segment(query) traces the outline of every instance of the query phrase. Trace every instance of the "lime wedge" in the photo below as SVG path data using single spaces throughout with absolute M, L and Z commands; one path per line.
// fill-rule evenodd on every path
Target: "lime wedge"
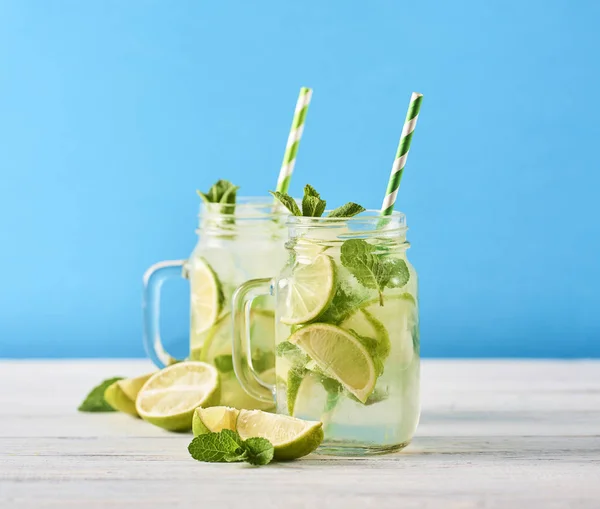
M 328 376 L 338 381 L 359 400 L 364 403 L 375 388 L 377 373 L 373 358 L 357 337 L 342 328 L 330 324 L 317 323 L 304 326 L 289 337 L 288 341 L 301 347 L 316 363 L 319 368 Z
M 136 409 L 141 418 L 155 425 L 171 431 L 186 431 L 191 429 L 194 410 L 200 406 L 207 407 L 218 404 L 219 398 L 219 383 L 218 372 L 213 366 L 206 363 L 187 361 L 170 366 L 154 374 L 144 385 L 137 396 Z
M 321 421 L 306 421 L 283 415 L 266 413 L 259 410 L 241 410 L 237 420 L 237 431 L 243 440 L 253 437 L 260 437 L 265 438 L 273 444 L 275 458 L 281 460 L 297 459 L 310 453 L 316 449 L 322 442 L 324 435 Z
M 382 322 L 376 318 L 371 311 L 376 307 L 381 307 L 378 299 L 377 302 L 365 307 L 362 307 L 352 314 L 340 324 L 341 328 L 355 333 L 363 337 L 372 338 L 375 342 L 375 352 L 383 362 L 388 357 L 391 347 L 391 343 L 389 335 Z
M 192 262 L 190 272 L 191 294 L 191 311 L 193 332 L 194 336 L 200 336 L 214 326 L 220 316 L 224 301 L 224 297 L 221 284 L 218 277 L 215 272 L 204 258 L 200 257 L 196 257 Z
M 384 306 L 380 305 L 378 300 L 371 301 L 361 306 L 364 313 L 385 326 L 391 348 L 390 360 L 397 369 L 406 369 L 411 363 L 414 356 L 415 349 L 413 338 L 417 325 L 417 312 L 415 298 L 411 295 L 406 293 L 400 295 L 384 296 Z M 344 322 L 341 327 L 346 327 L 348 323 Z M 356 330 L 361 335 L 368 335 Z
M 147 380 L 154 374 L 150 373 L 139 377 L 120 380 L 112 384 L 105 390 L 104 397 L 108 404 L 116 410 L 117 410 L 139 418 L 135 404 L 138 393 Z
M 285 312 L 281 319 L 284 324 L 293 325 L 305 323 L 315 319 L 328 307 L 332 300 L 335 292 L 335 268 L 333 260 L 325 254 L 319 254 L 310 264 L 298 264 L 288 281 Z
M 192 429 L 195 436 L 212 432 L 218 432 L 224 429 L 235 430 L 239 411 L 234 408 L 222 406 L 217 406 L 206 408 L 196 408 L 193 415 Z

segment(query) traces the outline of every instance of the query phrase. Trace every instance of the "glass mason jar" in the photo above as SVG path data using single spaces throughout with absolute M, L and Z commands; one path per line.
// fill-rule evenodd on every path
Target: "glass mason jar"
M 272 198 L 238 198 L 236 206 L 214 203 L 202 203 L 198 232 L 199 240 L 188 260 L 162 261 L 150 267 L 144 277 L 144 340 L 147 353 L 159 369 L 176 361 L 163 348 L 160 335 L 160 292 L 163 281 L 171 278 L 184 277 L 190 281 L 190 359 L 212 363 L 219 370 L 221 386 L 221 405 L 252 409 L 268 409 L 274 406 L 273 401 L 265 402 L 249 396 L 240 386 L 235 376 L 232 363 L 232 342 L 231 297 L 237 287 L 248 279 L 271 277 L 286 263 L 287 255 L 284 245 L 286 236 L 285 216 L 280 208 L 274 209 Z M 253 340 L 251 358 L 254 368 L 266 379 L 274 381 L 274 318 L 273 299 L 262 299 L 252 308 L 250 333 Z
M 259 279 L 243 283 L 234 295 L 234 367 L 241 384 L 250 395 L 264 402 L 275 400 L 277 412 L 309 420 L 323 421 L 325 438 L 318 451 L 326 454 L 351 455 L 379 454 L 400 450 L 410 442 L 416 429 L 420 413 L 419 379 L 420 375 L 417 274 L 406 258 L 407 248 L 405 216 L 399 212 L 383 219 L 377 211 L 369 211 L 352 218 L 330 218 L 288 217 L 288 263 L 276 279 Z M 246 317 L 250 316 L 253 300 L 268 293 L 276 297 L 276 383 L 263 379 L 245 354 L 254 339 L 248 335 Z

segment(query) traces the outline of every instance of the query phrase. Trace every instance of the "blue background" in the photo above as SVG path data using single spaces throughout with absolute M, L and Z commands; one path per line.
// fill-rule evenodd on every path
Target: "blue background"
M 315 89 L 291 190 L 296 194 L 309 181 L 335 206 L 350 200 L 379 208 L 411 91 L 423 92 L 424 102 L 399 197 L 399 207 L 407 213 L 412 244 L 410 255 L 421 275 L 422 351 L 425 356 L 600 357 L 600 231 L 598 214 L 600 114 L 599 26 L 600 2 L 543 0 L 461 1 L 305 0 L 301 2 L 264 1 L 2 0 L 0 12 L 0 357 L 143 356 L 141 341 L 141 276 L 157 260 L 186 257 L 194 245 L 198 188 L 206 189 L 219 177 L 235 181 L 246 195 L 262 194 L 275 183 L 299 86 Z M 167 287 L 165 334 L 176 342 L 188 334 L 185 282 Z

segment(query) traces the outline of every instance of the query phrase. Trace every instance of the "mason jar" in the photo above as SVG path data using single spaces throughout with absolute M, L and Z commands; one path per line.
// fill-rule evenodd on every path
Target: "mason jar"
M 375 210 L 350 218 L 330 218 L 288 217 L 287 264 L 275 279 L 265 278 L 244 282 L 234 295 L 234 367 L 240 383 L 249 394 L 262 402 L 276 401 L 276 412 L 304 419 L 322 421 L 325 437 L 319 452 L 341 455 L 381 454 L 400 450 L 411 441 L 418 423 L 420 412 L 419 380 L 420 374 L 419 322 L 416 271 L 407 259 L 406 220 L 403 214 L 396 212 L 384 218 Z M 253 299 L 273 294 L 276 302 L 275 327 L 275 383 L 264 379 L 244 352 L 253 341 L 244 318 L 253 307 Z
M 286 239 L 285 216 L 278 207 L 274 207 L 272 198 L 255 198 L 241 197 L 234 206 L 216 203 L 203 203 L 200 211 L 197 243 L 190 257 L 184 260 L 162 261 L 150 267 L 144 277 L 144 339 L 146 351 L 154 363 L 160 368 L 177 361 L 164 350 L 160 335 L 160 300 L 161 286 L 166 279 L 182 277 L 190 281 L 190 314 L 189 359 L 213 364 L 219 370 L 221 387 L 221 405 L 250 409 L 267 409 L 273 407 L 273 401 L 265 402 L 252 397 L 243 390 L 235 377 L 232 360 L 232 335 L 231 298 L 235 289 L 245 281 L 256 278 L 272 277 L 286 262 L 287 254 L 284 244 Z M 249 331 L 253 341 L 249 356 L 260 375 L 267 380 L 274 381 L 274 310 L 272 297 L 257 301 L 249 316 L 251 323 Z

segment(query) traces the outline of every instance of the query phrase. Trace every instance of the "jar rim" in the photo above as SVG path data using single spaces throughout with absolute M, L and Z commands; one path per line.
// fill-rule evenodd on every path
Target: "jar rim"
M 344 223 L 351 225 L 363 224 L 367 226 L 379 226 L 384 225 L 388 228 L 406 228 L 406 218 L 405 214 L 399 211 L 393 211 L 390 215 L 382 216 L 380 210 L 374 209 L 367 209 L 361 213 L 352 217 L 328 217 L 327 213 L 331 211 L 327 209 L 322 217 L 308 217 L 289 215 L 287 216 L 286 225 L 290 227 L 302 227 L 319 228 L 331 226 L 338 226 Z
M 266 196 L 241 196 L 236 199 L 235 207 L 233 211 L 229 210 L 232 206 L 227 204 L 217 203 L 211 203 L 202 201 L 200 208 L 199 217 L 232 217 L 236 219 L 281 219 L 286 217 L 289 213 L 285 208 L 277 204 L 272 197 Z

